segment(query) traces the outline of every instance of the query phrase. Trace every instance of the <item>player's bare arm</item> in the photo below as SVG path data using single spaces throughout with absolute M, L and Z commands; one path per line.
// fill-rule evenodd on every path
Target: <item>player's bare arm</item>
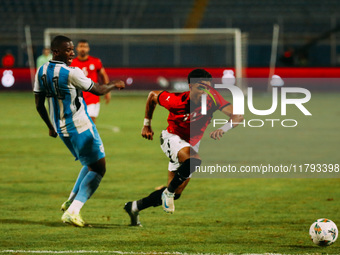
M 99 71 L 99 75 L 104 84 L 110 83 L 109 82 L 109 78 L 103 66 Z M 105 101 L 107 105 L 110 102 L 111 98 L 111 93 L 107 93 L 106 95 L 105 93 Z
M 147 99 L 145 112 L 145 116 L 144 123 L 141 134 L 143 135 L 141 136 L 149 140 L 153 140 L 153 137 L 154 133 L 151 127 L 151 121 L 153 114 L 154 111 L 158 102 L 158 98 L 159 94 L 163 91 L 151 91 Z
M 227 124 L 220 128 L 210 133 L 210 137 L 215 140 L 217 139 L 220 140 L 220 139 L 223 135 L 226 132 L 230 129 L 236 127 L 238 124 L 239 123 L 243 121 L 243 115 L 234 115 L 233 112 L 233 106 L 230 104 L 222 109 L 221 111 L 225 114 L 230 117 L 230 118 Z M 231 124 L 232 123 L 234 124 Z
M 58 136 L 50 120 L 46 109 L 44 104 L 45 100 L 45 95 L 42 93 L 38 93 L 40 94 L 35 94 L 35 100 L 36 108 L 39 114 L 49 129 L 49 136 L 54 137 L 54 138 Z
M 92 94 L 98 95 L 98 96 L 107 94 L 109 92 L 114 89 L 124 89 L 125 87 L 125 83 L 121 80 L 115 80 L 106 84 L 100 85 L 97 83 L 94 84 L 94 85 L 89 92 L 94 93 Z

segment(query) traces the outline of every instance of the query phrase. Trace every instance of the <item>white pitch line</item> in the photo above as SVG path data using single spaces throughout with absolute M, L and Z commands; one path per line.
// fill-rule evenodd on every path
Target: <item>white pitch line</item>
M 113 132 L 114 133 L 118 133 L 120 132 L 120 128 L 118 126 L 104 125 L 97 125 L 98 129 L 107 129 Z
M 41 250 L 0 250 L 0 253 L 25 253 L 46 254 L 94 254 L 98 253 L 119 254 L 123 254 L 130 255 L 128 254 L 145 255 L 218 255 L 215 253 L 193 253 L 171 252 L 134 252 L 112 251 L 107 251 L 85 250 L 78 250 L 74 251 L 70 250 L 66 251 Z M 283 254 L 275 253 L 267 253 L 259 254 L 248 253 L 242 255 L 281 255 Z M 232 253 L 226 253 L 223 255 L 235 255 Z
M 42 251 L 36 250 L 37 251 L 31 250 L 2 250 L 4 251 L 0 251 L 0 253 L 27 253 L 46 254 L 86 254 L 104 253 L 121 254 L 136 254 L 131 252 L 112 251 L 94 251 L 96 250 L 90 251 L 83 250 L 73 251 L 61 251 L 43 250 Z

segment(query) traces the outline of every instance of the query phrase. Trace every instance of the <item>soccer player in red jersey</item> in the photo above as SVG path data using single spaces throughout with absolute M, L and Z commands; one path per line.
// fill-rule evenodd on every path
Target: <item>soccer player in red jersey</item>
M 85 76 L 92 80 L 96 83 L 98 83 L 98 78 L 100 78 L 103 84 L 107 84 L 109 82 L 109 78 L 104 68 L 100 59 L 89 55 L 90 48 L 87 40 L 82 39 L 78 43 L 76 49 L 78 55 L 72 62 L 71 66 L 78 67 L 84 72 Z M 99 114 L 100 108 L 100 97 L 88 92 L 83 92 L 83 97 L 87 105 L 87 110 L 89 115 L 94 123 Z M 105 96 L 106 103 L 109 103 L 112 95 L 108 92 Z
M 200 141 L 215 111 L 219 110 L 230 117 L 229 122 L 220 128 L 210 133 L 212 139 L 220 139 L 224 133 L 234 127 L 243 120 L 243 115 L 234 115 L 232 105 L 221 96 L 211 85 L 212 75 L 204 69 L 195 69 L 188 75 L 189 91 L 181 93 L 172 93 L 165 91 L 151 91 L 146 102 L 146 106 L 144 124 L 142 131 L 142 136 L 149 140 L 153 140 L 154 133 L 151 127 L 151 120 L 157 103 L 169 110 L 168 123 L 167 129 L 162 131 L 161 136 L 161 147 L 163 151 L 170 160 L 168 168 L 168 186 L 153 192 L 150 195 L 139 200 L 126 203 L 124 209 L 129 214 L 132 226 L 141 226 L 139 219 L 139 211 L 149 207 L 162 205 L 164 210 L 169 213 L 173 213 L 175 209 L 174 201 L 180 197 L 182 192 L 189 182 L 191 175 L 201 163 L 198 151 Z M 207 99 L 207 114 L 201 115 L 201 98 L 203 94 L 208 94 Z

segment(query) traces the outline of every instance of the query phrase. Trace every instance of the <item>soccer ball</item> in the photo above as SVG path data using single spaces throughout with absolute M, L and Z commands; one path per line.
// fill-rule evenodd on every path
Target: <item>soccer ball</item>
M 324 218 L 315 221 L 311 226 L 309 232 L 312 242 L 320 246 L 328 246 L 333 244 L 336 240 L 338 236 L 338 230 L 336 224 L 332 221 L 328 219 Z

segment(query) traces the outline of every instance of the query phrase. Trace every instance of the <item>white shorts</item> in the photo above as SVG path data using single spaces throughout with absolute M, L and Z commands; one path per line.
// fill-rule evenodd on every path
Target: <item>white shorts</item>
M 100 108 L 100 103 L 95 103 L 97 104 L 93 104 L 87 105 L 87 111 L 90 117 L 94 117 L 97 118 L 99 114 Z
M 177 135 L 169 133 L 166 129 L 161 132 L 161 138 L 160 136 L 161 143 L 161 147 L 166 156 L 170 159 L 169 165 L 168 166 L 168 170 L 171 171 L 176 171 L 181 164 L 178 160 L 178 153 L 182 148 L 187 147 L 191 147 L 194 151 L 198 152 L 199 148 L 199 141 L 195 146 L 191 146 L 189 143 L 182 139 Z

